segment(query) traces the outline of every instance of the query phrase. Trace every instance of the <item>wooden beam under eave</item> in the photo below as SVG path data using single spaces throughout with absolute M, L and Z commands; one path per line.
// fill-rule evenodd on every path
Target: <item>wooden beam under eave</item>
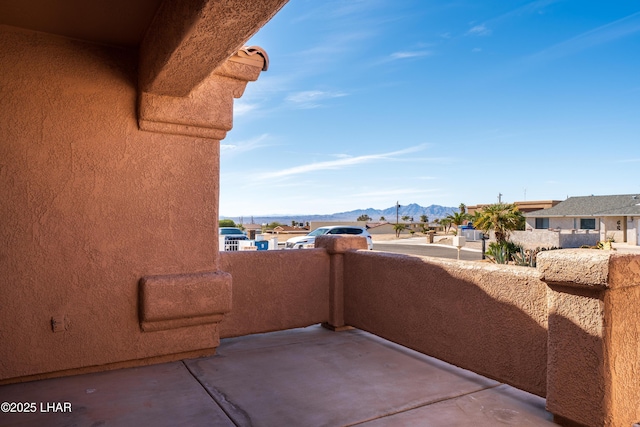
M 166 96 L 185 97 L 217 68 L 238 51 L 249 38 L 253 35 L 285 5 L 288 0 L 165 0 L 159 9 L 140 47 L 139 82 L 139 91 Z

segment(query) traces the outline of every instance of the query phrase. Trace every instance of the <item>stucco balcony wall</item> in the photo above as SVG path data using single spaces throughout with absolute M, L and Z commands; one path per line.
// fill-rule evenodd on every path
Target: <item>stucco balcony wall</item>
M 344 293 L 345 320 L 347 324 L 370 332 L 394 342 L 541 396 L 546 394 L 547 336 L 547 285 L 539 279 L 538 271 L 532 268 L 493 265 L 475 262 L 459 262 L 375 252 L 354 251 L 345 253 Z
M 221 268 L 232 275 L 232 311 L 226 315 L 220 325 L 220 334 L 222 338 L 303 327 L 328 321 L 330 312 L 329 282 L 330 278 L 330 260 L 327 251 L 323 249 L 304 250 L 233 252 L 221 252 Z

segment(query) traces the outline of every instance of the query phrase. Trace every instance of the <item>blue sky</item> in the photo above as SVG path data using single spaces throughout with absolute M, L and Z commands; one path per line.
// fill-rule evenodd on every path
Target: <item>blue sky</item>
M 221 143 L 220 214 L 227 216 L 281 214 L 325 214 L 363 208 L 388 208 L 396 203 L 453 206 L 496 202 L 500 192 L 504 201 L 563 199 L 569 196 L 640 193 L 640 3 L 636 1 L 547 0 L 528 1 L 478 0 L 443 1 L 427 0 L 292 0 L 248 42 L 266 49 L 271 65 L 234 105 L 234 128 Z

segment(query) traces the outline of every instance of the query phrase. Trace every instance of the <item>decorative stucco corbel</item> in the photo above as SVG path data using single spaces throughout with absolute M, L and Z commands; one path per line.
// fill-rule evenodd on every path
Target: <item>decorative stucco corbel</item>
M 248 81 L 256 81 L 260 73 L 268 68 L 268 57 L 260 47 L 244 47 L 218 67 L 185 97 L 165 95 L 142 91 L 139 98 L 138 118 L 140 129 L 147 131 L 192 136 L 217 140 L 222 140 L 233 125 L 233 99 L 241 97 Z

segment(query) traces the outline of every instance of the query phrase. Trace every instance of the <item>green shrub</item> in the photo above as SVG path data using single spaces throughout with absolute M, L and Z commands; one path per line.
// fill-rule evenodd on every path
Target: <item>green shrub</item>
M 537 263 L 537 256 L 540 252 L 550 250 L 555 250 L 560 248 L 554 247 L 543 248 L 539 247 L 535 249 L 528 249 L 526 250 L 519 245 L 512 242 L 507 242 L 503 246 L 496 243 L 490 243 L 487 253 L 492 259 L 495 262 L 499 264 L 506 264 L 510 262 L 517 266 L 536 267 Z
M 229 219 L 221 219 L 223 220 L 219 220 L 219 227 L 236 227 L 236 225 L 233 220 Z
M 510 241 L 506 241 L 502 242 L 491 242 L 488 247 L 486 254 L 489 258 L 491 260 L 498 264 L 507 264 L 511 259 L 513 254 L 520 251 L 522 248 L 518 245 Z

